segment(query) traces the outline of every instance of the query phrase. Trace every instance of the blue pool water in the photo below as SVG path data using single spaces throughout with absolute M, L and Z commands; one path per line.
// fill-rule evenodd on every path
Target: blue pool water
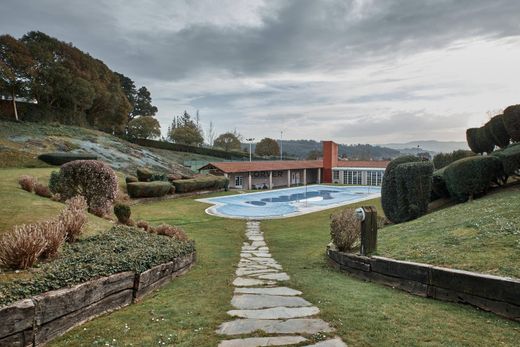
M 335 207 L 373 198 L 380 196 L 380 187 L 370 186 L 343 186 L 321 185 L 313 185 L 305 187 L 299 187 L 252 193 L 204 199 L 198 200 L 215 205 L 206 210 L 207 213 L 220 216 L 232 218 L 261 219 L 278 218 L 288 217 L 303 214 Z

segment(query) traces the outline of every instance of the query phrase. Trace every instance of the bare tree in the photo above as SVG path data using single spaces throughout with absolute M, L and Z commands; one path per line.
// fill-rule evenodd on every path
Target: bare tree
M 212 121 L 211 120 L 209 126 L 206 136 L 208 144 L 208 145 L 213 146 L 214 141 L 216 136 L 214 125 Z

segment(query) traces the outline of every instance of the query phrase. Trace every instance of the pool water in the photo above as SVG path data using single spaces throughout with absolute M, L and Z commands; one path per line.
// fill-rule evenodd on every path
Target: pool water
M 343 186 L 321 185 L 312 185 L 304 187 L 299 187 L 227 196 L 204 199 L 197 200 L 214 205 L 205 210 L 208 214 L 231 218 L 256 219 L 268 219 L 289 217 L 336 207 L 361 201 L 380 197 L 380 187 L 374 186 Z

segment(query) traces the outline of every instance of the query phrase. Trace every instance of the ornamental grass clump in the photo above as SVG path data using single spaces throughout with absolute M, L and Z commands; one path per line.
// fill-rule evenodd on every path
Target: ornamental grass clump
M 60 247 L 63 245 L 66 239 L 65 227 L 63 223 L 60 219 L 51 220 L 38 223 L 38 225 L 41 229 L 46 241 L 46 246 L 44 250 L 41 255 L 42 258 L 47 259 L 52 259 L 56 257 L 59 252 Z
M 331 215 L 330 231 L 331 237 L 333 242 L 340 251 L 347 251 L 351 250 L 360 238 L 360 221 L 356 218 L 354 209 L 344 209 Z
M 29 224 L 25 225 L 15 226 L 13 230 L 4 234 L 0 240 L 0 264 L 4 267 L 16 270 L 23 270 L 29 268 L 36 262 L 38 258 L 46 249 L 48 243 L 42 231 L 42 228 L 37 224 Z
M 142 220 L 138 220 L 136 223 L 136 226 L 139 228 L 144 230 L 145 231 L 149 231 L 150 227 L 149 223 L 146 221 Z
M 102 162 L 94 160 L 78 160 L 64 164 L 60 170 L 60 193 L 63 199 L 69 199 L 79 195 L 85 198 L 90 212 L 102 217 L 109 212 L 116 197 L 118 189 L 118 183 L 116 175 L 110 166 Z
M 49 188 L 43 184 L 37 182 L 34 186 L 34 191 L 36 195 L 47 198 L 51 198 L 53 194 L 51 192 Z
M 66 242 L 75 242 L 83 232 L 87 221 L 87 204 L 85 199 L 81 196 L 76 196 L 66 201 L 66 207 L 61 213 L 58 218 L 63 225 L 65 236 L 66 234 Z
M 181 241 L 185 241 L 189 240 L 183 229 L 171 225 L 165 224 L 161 224 L 161 225 L 149 229 L 149 232 L 159 235 L 167 236 L 175 239 Z
M 35 178 L 32 176 L 27 175 L 23 175 L 19 177 L 18 182 L 21 188 L 29 192 L 33 192 L 35 185 L 37 182 L 36 178 Z

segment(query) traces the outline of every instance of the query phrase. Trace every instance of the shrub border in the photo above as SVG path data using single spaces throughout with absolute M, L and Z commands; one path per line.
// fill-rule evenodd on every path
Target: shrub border
M 439 267 L 432 265 L 398 260 L 376 256 L 368 257 L 327 249 L 328 263 L 335 268 L 365 280 L 372 281 L 403 290 L 412 294 L 444 301 L 468 304 L 520 322 L 520 280 L 454 269 Z
M 186 256 L 176 258 L 172 261 L 158 265 L 140 274 L 132 271 L 122 272 L 95 279 L 67 288 L 63 288 L 43 293 L 11 304 L 0 308 L 0 345 L 40 346 L 76 327 L 96 317 L 140 301 L 147 295 L 179 276 L 187 272 L 196 263 L 196 251 Z

